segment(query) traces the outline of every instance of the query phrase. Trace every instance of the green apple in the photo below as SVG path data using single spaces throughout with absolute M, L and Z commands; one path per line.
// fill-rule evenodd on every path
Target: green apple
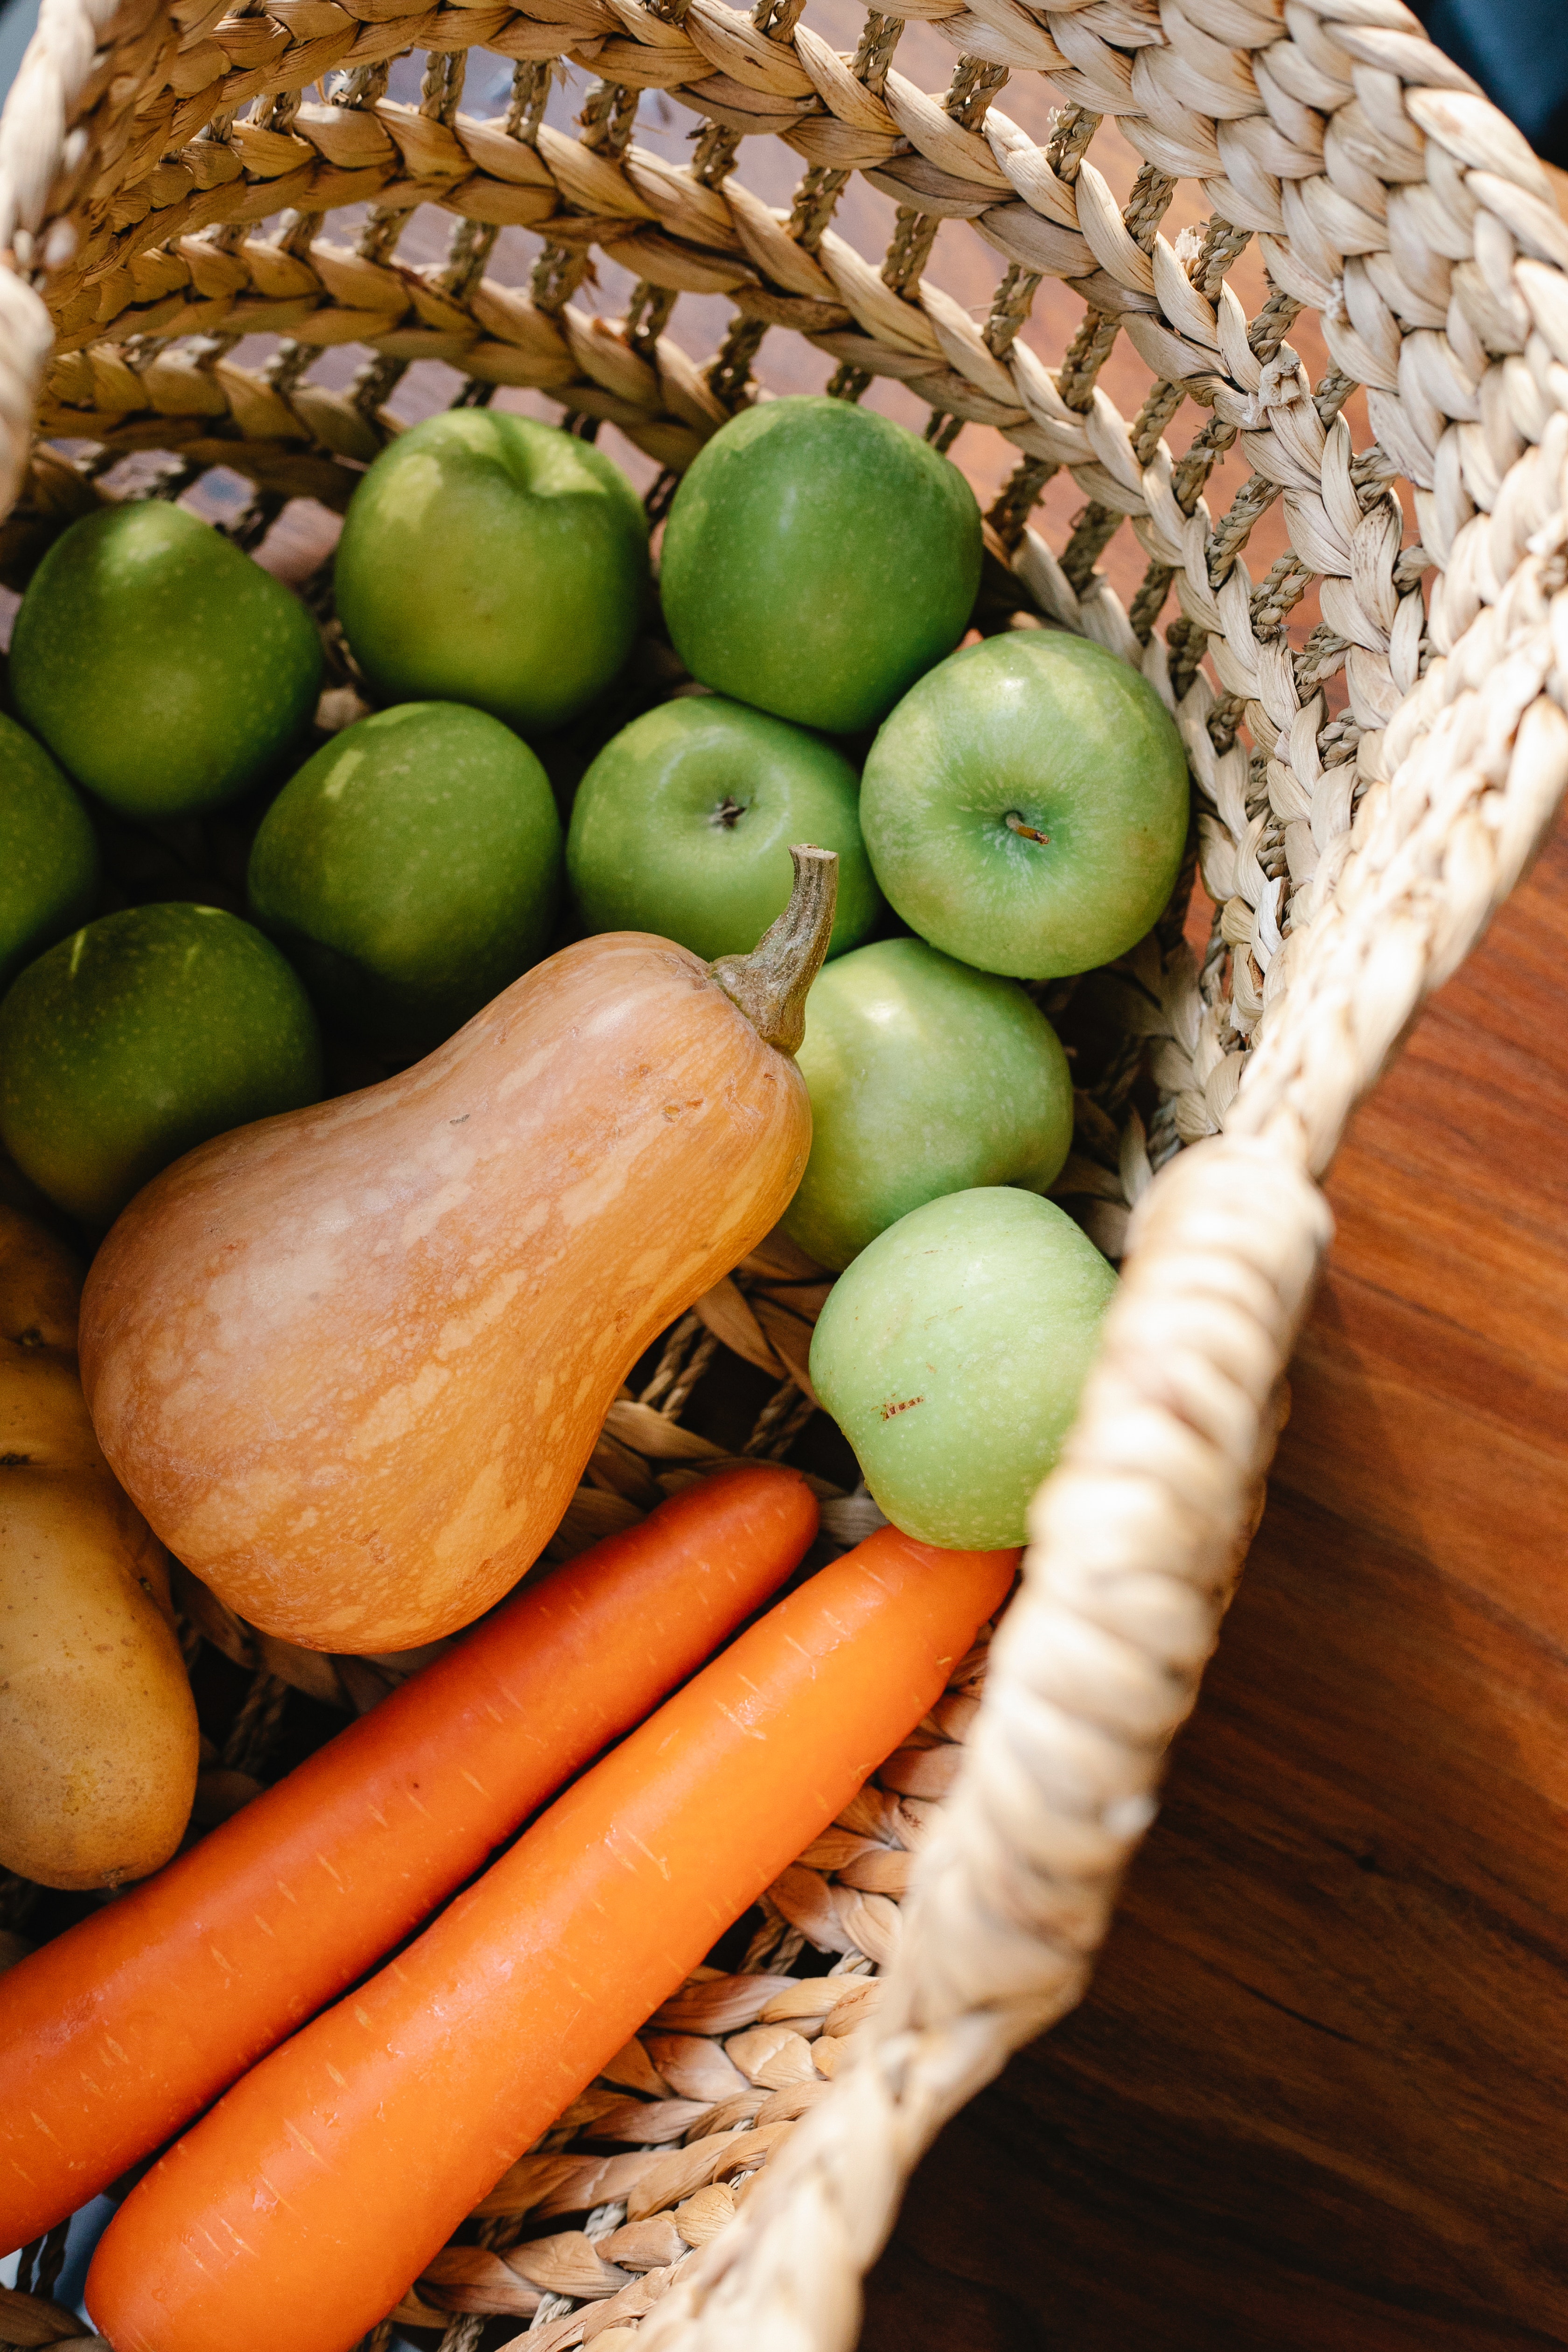
M 1126 952 L 1146 934 L 1169 899 L 1181 865 L 1188 825 L 1190 790 L 1182 739 L 1159 698 L 1135 671 L 1095 644 L 1061 632 L 1024 629 L 964 648 L 921 680 L 883 726 L 864 768 L 860 821 L 874 868 L 887 898 L 915 932 L 947 952 L 984 970 L 1035 979 L 1080 973 Z
M 707 960 L 750 951 L 788 901 L 792 886 L 791 845 L 811 843 L 839 855 L 837 902 L 829 955 L 840 954 L 866 936 L 883 909 L 858 826 L 858 776 L 842 754 L 820 739 L 752 709 L 718 697 L 684 696 L 635 719 L 599 753 L 579 786 L 567 840 L 568 874 L 575 900 L 589 930 L 641 929 L 670 938 Z
M 75 779 L 127 818 L 159 819 L 215 807 L 266 777 L 299 740 L 315 709 L 321 675 L 321 639 L 307 610 L 292 593 L 208 525 L 179 507 L 150 500 L 104 509 L 72 524 L 47 552 L 31 580 L 16 618 L 10 655 L 10 690 L 20 716 Z
M 807 997 L 805 1040 L 796 1058 L 812 1100 L 813 1140 L 805 1173 L 784 1219 L 784 1231 L 820 1265 L 844 1269 L 881 1233 L 927 1201 L 973 1188 L 1012 1184 L 1043 1193 L 1059 1173 L 1070 1144 L 1073 1124 L 1072 1082 L 1066 1055 L 1047 1020 L 1017 983 L 958 963 L 917 939 L 896 939 L 864 947 L 824 970 Z
M 872 1242 L 835 1285 L 816 1327 L 809 1365 L 813 1388 L 854 1449 L 876 1503 L 898 1527 L 919 1540 L 951 1549 L 994 1549 L 1024 1543 L 1029 1499 L 1061 1452 L 1117 1277 L 1076 1223 L 1057 1205 L 1016 1188 L 982 1188 L 948 1195 L 914 1210 Z
M 96 1228 L 106 1225 L 145 1182 L 181 1154 L 217 1133 L 321 1098 L 322 1058 L 315 1017 L 303 987 L 280 953 L 254 927 L 222 910 L 183 903 L 159 903 L 110 914 L 58 943 L 22 972 L 0 1004 L 0 1140 L 18 1166 L 57 1204 Z
M 538 960 L 549 940 L 559 889 L 562 830 L 549 782 L 537 758 L 513 733 L 486 713 L 456 704 L 410 703 L 360 719 L 322 747 L 289 782 L 264 816 L 248 861 L 247 889 L 252 917 L 292 960 L 321 1010 L 373 1045 L 414 1050 L 438 1044 Z
M 87 918 L 100 878 L 96 837 L 81 802 L 49 755 L 16 721 L 0 714 L 0 837 L 5 847 L 0 862 L 0 992 L 24 965 Z
M 334 566 L 337 612 L 354 654 L 376 693 L 387 701 L 440 699 L 474 705 L 528 736 L 563 726 L 589 706 L 630 655 L 648 594 L 647 528 L 640 503 L 626 478 L 597 448 L 553 426 L 493 409 L 466 408 L 429 417 L 400 436 L 374 463 L 351 500 Z
M 973 495 L 959 469 L 910 432 L 873 412 L 823 395 L 763 402 L 726 424 L 707 444 L 682 480 L 667 523 L 661 554 L 661 599 L 673 642 L 694 676 L 719 691 L 805 725 L 845 735 L 874 727 L 921 674 L 952 650 L 966 628 L 981 575 L 981 520 Z

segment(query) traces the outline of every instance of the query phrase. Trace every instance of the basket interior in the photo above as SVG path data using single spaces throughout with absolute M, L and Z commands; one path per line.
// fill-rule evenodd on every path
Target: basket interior
M 330 653 L 325 730 L 367 707 L 331 610 L 331 548 L 363 467 L 401 426 L 447 405 L 496 403 L 600 440 L 662 519 L 683 468 L 730 413 L 767 394 L 826 390 L 877 406 L 952 453 L 986 509 L 988 553 L 976 627 L 1067 626 L 1139 667 L 1178 714 L 1196 783 L 1194 858 L 1157 933 L 1113 969 L 1039 992 L 1074 1057 L 1079 1129 L 1057 1195 L 1112 1259 L 1152 1169 L 1222 1123 L 1243 1065 L 1340 859 L 1386 721 L 1427 657 L 1411 473 L 1430 496 L 1430 467 L 1391 433 L 1389 336 L 1448 316 L 1447 261 L 1428 253 L 1424 281 L 1368 155 L 1386 175 L 1390 72 L 1341 48 L 1298 6 L 1274 77 L 1224 45 L 1275 42 L 1286 27 L 1259 0 L 1213 0 L 1200 25 L 1173 0 L 1098 0 L 1042 17 L 1010 0 L 929 0 L 907 18 L 827 0 L 762 0 L 749 17 L 711 0 L 531 0 L 529 9 L 277 0 L 268 12 L 127 0 L 77 118 L 87 137 L 18 258 L 36 265 L 58 327 L 31 472 L 0 537 L 0 578 L 15 597 L 58 530 L 104 497 L 181 498 L 302 590 Z M 627 2336 L 685 2252 L 718 2230 L 777 2139 L 819 2095 L 893 1945 L 911 1856 L 953 1772 L 984 1667 L 980 1649 L 931 1718 L 474 2217 L 395 2319 L 461 2352 L 533 2330 L 542 2347 Z M 793 1459 L 818 1482 L 827 1549 L 855 1542 L 878 1518 L 805 1375 L 825 1277 L 775 1238 L 684 1318 L 633 1372 L 548 1557 L 566 1556 L 735 1455 Z M 412 1661 L 318 1657 L 255 1633 L 187 1577 L 178 1589 L 209 1753 L 201 1804 L 214 1820 L 389 1689 Z M 193 894 L 237 908 L 252 808 L 192 824 L 115 832 L 110 859 L 121 900 Z M 650 636 L 607 707 L 547 749 L 563 800 L 602 740 L 683 680 L 668 644 Z M 9 1884 L 0 1923 L 37 1940 L 87 1902 Z M 23 2284 L 48 2293 L 65 2251 L 61 2231 L 24 2257 Z M 1360 204 L 1363 252 L 1345 267 L 1332 242 Z M 378 1074 L 338 1046 L 338 1086 Z M 1310 183 L 1342 207 L 1327 224 L 1300 193 Z M 1412 186 L 1428 167 L 1403 115 Z

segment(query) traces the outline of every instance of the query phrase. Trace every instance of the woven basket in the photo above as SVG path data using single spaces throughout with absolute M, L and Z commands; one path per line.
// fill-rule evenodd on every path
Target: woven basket
M 494 2193 L 382 2329 L 437 2326 L 447 2352 L 510 2339 L 643 2352 L 837 2352 L 855 2339 L 859 2290 L 914 2161 L 958 2105 L 1079 1998 L 1258 1510 L 1289 1351 L 1331 1226 L 1315 1179 L 1424 995 L 1455 968 L 1526 865 L 1567 782 L 1568 237 L 1527 146 L 1394 0 L 1098 0 L 1037 10 L 1014 0 L 921 0 L 910 16 L 836 17 L 834 0 L 552 0 L 423 6 L 420 0 L 50 0 L 0 127 L 2 576 L 16 588 L 58 529 L 105 494 L 201 495 L 249 547 L 300 498 L 339 510 L 399 416 L 516 386 L 642 453 L 655 517 L 703 440 L 763 384 L 892 400 L 994 493 L 980 624 L 1083 630 L 1142 670 L 1176 712 L 1190 754 L 1212 930 L 1199 958 L 1183 941 L 1185 898 L 1121 966 L 1047 999 L 1079 1045 L 1079 1136 L 1058 1192 L 1126 1274 L 1065 1461 L 1037 1500 L 1026 1577 L 990 1656 L 977 1650 L 911 1743 L 770 1893 L 725 1969 L 701 1971 Z M 811 1450 L 805 1346 L 825 1284 L 776 1243 L 700 1302 L 617 1405 L 553 1549 L 577 1549 L 729 1454 Z M 309 1656 L 247 1629 L 186 1579 L 189 1650 L 244 1668 L 219 1767 L 264 1778 L 407 1664 Z M 821 1479 L 830 1539 L 855 1541 L 875 1509 Z M 634 279 L 623 321 L 591 314 L 597 254 Z M 321 572 L 306 583 L 338 663 L 339 723 L 358 709 Z M 59 2234 L 26 2255 L 22 2284 L 49 2293 Z M 678 106 L 695 120 L 689 164 L 663 153 Z M 465 69 L 500 92 L 486 120 L 462 110 Z M 657 648 L 637 672 L 650 697 L 674 682 Z

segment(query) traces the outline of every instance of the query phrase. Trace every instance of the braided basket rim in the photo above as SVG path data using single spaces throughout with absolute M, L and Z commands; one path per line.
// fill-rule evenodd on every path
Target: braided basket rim
M 778 2048 L 749 2047 L 733 2179 L 669 2163 L 666 2260 L 588 2287 L 577 2246 L 529 2284 L 494 2229 L 444 2274 L 447 2352 L 471 2352 L 483 2312 L 532 2311 L 542 2345 L 845 2352 L 906 2176 L 943 2122 L 1026 2041 L 1080 1999 L 1257 1517 L 1288 1359 L 1331 1231 L 1317 1179 L 1426 995 L 1453 971 L 1526 867 L 1568 782 L 1568 235 L 1531 150 L 1397 0 L 922 0 L 913 13 L 956 49 L 952 87 L 928 96 L 893 66 L 902 19 L 870 14 L 857 53 L 839 57 L 791 0 L 540 0 L 396 10 L 393 1 L 47 0 L 0 126 L 0 558 L 16 565 L 100 493 L 53 440 L 245 473 L 262 528 L 291 496 L 341 506 L 393 426 L 384 405 L 404 368 L 443 358 L 478 397 L 525 386 L 623 431 L 670 483 L 742 398 L 763 335 L 792 329 L 829 352 L 846 397 L 890 377 L 929 404 L 938 446 L 970 422 L 1003 432 L 1021 462 L 989 517 L 992 587 L 1034 620 L 1086 633 L 1140 667 L 1176 713 L 1191 761 L 1215 938 L 1200 971 L 1168 925 L 1120 976 L 1123 1025 L 1159 1089 L 1149 1129 L 1121 1097 L 1079 1138 L 1077 1209 L 1102 1245 L 1126 1244 L 1123 1281 L 1066 1456 L 1037 1497 L 1024 1580 L 980 1682 L 974 1658 L 921 1735 L 902 1790 L 883 1783 L 779 1885 L 745 1994 L 727 1979 L 688 1987 L 680 2016 L 716 2039 L 773 2029 Z M 723 1344 L 780 1381 L 758 1450 L 778 1452 L 805 1398 L 810 1276 L 766 1253 L 686 1318 L 649 1391 L 614 1409 L 606 1437 L 647 1474 L 672 1458 L 695 1352 Z M 352 1662 L 287 1658 L 195 1588 L 184 1603 L 197 1633 L 254 1672 L 249 1728 L 289 1680 L 358 1705 Z M 792 1936 L 837 1952 L 856 2026 L 852 2063 L 818 2065 L 804 2028 L 823 2020 L 766 1969 Z M 984 327 L 922 272 L 942 221 L 972 220 L 1007 265 Z M 898 236 L 879 272 L 830 226 L 854 173 L 900 204 Z M 749 193 L 735 160 L 747 133 L 782 136 L 806 165 L 789 215 Z M 1056 278 L 1085 301 L 1085 326 L 1052 372 L 1020 334 L 1041 279 Z M 634 144 L 637 100 L 663 89 L 706 124 L 687 170 Z M 726 294 L 731 327 L 705 369 L 664 331 L 680 292 Z M 510 114 L 478 122 L 458 103 L 469 46 L 516 61 Z M 588 2249 L 628 2227 L 562 2153 L 530 2211 L 599 2210 Z M 1042 147 L 994 102 L 1010 72 L 1042 74 L 1064 103 Z M 624 326 L 572 304 L 595 249 L 638 280 Z M 1089 501 L 1059 556 L 1028 520 L 1047 480 L 1066 468 Z M 400 224 L 428 203 L 458 224 L 439 270 L 398 260 Z M 502 227 L 535 227 L 546 245 L 527 292 L 483 275 Z M 576 142 L 543 120 L 553 59 L 595 74 Z M 1155 385 L 1131 425 L 1096 379 L 1119 337 Z M 1122 206 L 1089 151 L 1110 116 L 1144 160 Z M 1212 209 L 1205 234 L 1171 246 L 1158 227 L 1176 181 L 1192 179 Z M 1130 610 L 1097 563 L 1125 522 L 1150 560 Z M 1266 259 L 1270 301 L 1249 325 L 1225 274 L 1249 238 Z M 1314 389 L 1285 337 L 1299 310 L 1317 311 L 1334 368 Z M 1242 551 L 1278 499 L 1291 552 L 1255 588 Z M 1217 521 L 1201 494 L 1215 457 L 1239 442 L 1251 478 Z M 347 396 L 309 383 L 321 353 L 349 341 L 370 354 Z M 385 95 L 387 62 L 413 47 L 427 57 L 418 106 Z M 614 1482 L 582 1489 L 572 1541 L 605 1531 Z M 1211 420 L 1179 459 L 1163 429 L 1189 396 Z M 1293 650 L 1288 613 L 1314 580 L 1323 621 Z M 326 213 L 374 206 L 353 250 L 322 233 Z M 282 339 L 260 372 L 227 356 L 251 332 Z M 1342 407 L 1361 386 L 1374 441 L 1358 454 Z M 1396 480 L 1411 487 L 1421 541 L 1406 546 Z M 1321 689 L 1342 667 L 1349 708 L 1331 717 Z M 836 1531 L 854 1539 L 856 1498 L 835 1498 Z

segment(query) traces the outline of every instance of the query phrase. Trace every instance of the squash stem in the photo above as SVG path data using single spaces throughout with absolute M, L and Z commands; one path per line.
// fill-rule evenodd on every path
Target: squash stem
M 723 957 L 709 966 L 710 976 L 732 1001 L 767 1043 L 792 1057 L 804 1041 L 805 998 L 826 954 L 836 910 L 837 855 L 809 844 L 791 846 L 795 885 L 787 906 L 749 955 Z

